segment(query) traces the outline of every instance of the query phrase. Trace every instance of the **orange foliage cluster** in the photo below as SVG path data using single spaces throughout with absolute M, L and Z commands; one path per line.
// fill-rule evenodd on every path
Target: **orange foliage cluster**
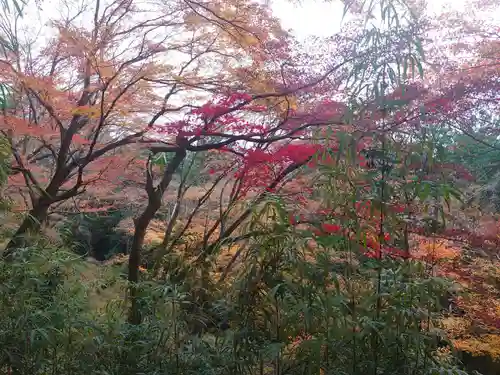
M 452 278 L 464 286 L 467 293 L 459 297 L 456 302 L 459 307 L 466 312 L 466 316 L 475 322 L 475 324 L 483 327 L 488 332 L 495 332 L 500 333 L 500 288 L 498 287 L 500 280 L 500 261 L 484 259 L 477 257 L 472 260 L 467 262 L 462 260 L 450 263 L 446 263 L 440 266 L 440 272 L 444 275 Z
M 411 252 L 413 258 L 420 259 L 433 264 L 440 261 L 456 259 L 461 253 L 460 247 L 455 243 L 449 240 L 436 238 L 432 238 L 415 235 L 413 237 L 415 244 Z

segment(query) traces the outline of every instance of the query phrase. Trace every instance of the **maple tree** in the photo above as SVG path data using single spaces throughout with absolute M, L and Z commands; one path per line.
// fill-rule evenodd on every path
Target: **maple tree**
M 273 155 L 269 152 L 264 152 L 239 145 L 238 142 L 244 141 L 248 144 L 267 145 L 290 138 L 311 127 L 330 125 L 343 125 L 343 111 L 334 112 L 325 117 L 325 113 L 319 112 L 322 117 L 296 114 L 266 126 L 260 122 L 252 123 L 246 120 L 246 116 L 259 114 L 263 107 L 250 104 L 255 99 L 261 99 L 275 94 L 258 95 L 254 97 L 247 94 L 235 94 L 227 98 L 216 100 L 192 111 L 186 120 L 166 126 L 164 130 L 157 126 L 159 133 L 170 132 L 176 133 L 176 145 L 151 146 L 152 153 L 163 152 L 171 152 L 175 155 L 164 168 L 160 181 L 155 186 L 151 169 L 148 170 L 146 189 L 148 196 L 148 204 L 135 221 L 134 237 L 130 252 L 129 271 L 129 282 L 138 282 L 140 259 L 140 254 L 147 228 L 161 205 L 162 196 L 171 183 L 173 175 L 187 155 L 187 151 L 219 150 L 245 156 L 245 160 L 239 173 L 252 180 L 251 185 L 244 181 L 239 194 L 263 183 L 252 174 L 252 169 L 261 171 L 266 160 L 279 168 L 280 160 L 292 162 L 274 176 L 270 171 L 265 172 L 265 178 L 270 178 L 270 182 L 264 182 L 266 190 L 274 189 L 289 172 L 303 165 L 313 156 L 315 148 L 308 152 L 308 144 L 294 150 L 294 144 L 286 145 Z M 234 222 L 221 237 L 226 237 L 233 232 L 251 211 L 248 212 Z M 209 136 L 216 141 L 197 145 L 195 141 L 204 136 Z M 131 321 L 137 322 L 141 319 L 132 312 Z M 209 231 L 208 236 L 214 231 L 215 227 Z M 132 311 L 137 311 L 136 307 L 132 305 Z M 234 117 L 237 112 L 242 117 Z
M 264 68 L 261 56 L 268 50 L 266 64 L 273 64 L 273 38 L 287 37 L 264 7 L 253 4 L 238 3 L 238 13 L 234 13 L 227 4 L 186 2 L 172 3 L 164 8 L 147 10 L 129 1 L 116 1 L 105 5 L 98 1 L 91 5 L 93 21 L 80 26 L 77 22 L 85 17 L 88 8 L 82 7 L 66 18 L 53 20 L 54 37 L 40 49 L 38 56 L 29 55 L 27 64 L 22 50 L 10 51 L 2 63 L 2 80 L 12 88 L 11 104 L 2 117 L 3 134 L 9 138 L 14 156 L 12 187 L 19 183 L 26 187 L 31 199 L 29 213 L 13 238 L 18 239 L 29 230 L 37 230 L 53 204 L 79 195 L 86 189 L 103 181 L 119 186 L 126 170 L 131 178 L 144 169 L 138 145 L 152 141 L 148 135 L 159 118 L 180 114 L 198 100 L 214 93 L 228 91 L 231 74 L 237 74 L 239 61 L 248 58 L 255 73 Z M 164 62 L 173 59 L 180 61 L 175 66 Z M 178 40 L 169 36 L 175 34 L 186 36 Z M 222 75 L 214 75 L 219 68 L 224 70 Z

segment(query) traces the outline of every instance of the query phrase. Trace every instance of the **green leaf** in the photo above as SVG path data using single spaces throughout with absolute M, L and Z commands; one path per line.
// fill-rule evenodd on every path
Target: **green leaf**
M 421 42 L 420 38 L 415 38 L 414 41 L 414 43 L 416 47 L 421 59 L 423 60 L 425 59 L 425 55 Z
M 422 78 L 424 77 L 424 72 L 423 67 L 420 61 L 417 60 L 416 63 L 419 73 L 421 79 Z
M 431 190 L 431 186 L 430 184 L 426 182 L 422 182 L 421 184 L 421 188 L 418 195 L 421 200 L 424 201 L 430 196 Z
M 405 58 L 403 62 L 403 80 L 406 82 L 408 75 L 408 58 Z
M 389 80 L 390 78 L 391 83 L 397 83 L 396 75 L 394 69 L 393 70 L 390 66 L 388 69 Z
M 426 115 L 426 110 L 424 104 L 420 104 L 419 106 L 420 118 L 423 121 L 425 121 Z

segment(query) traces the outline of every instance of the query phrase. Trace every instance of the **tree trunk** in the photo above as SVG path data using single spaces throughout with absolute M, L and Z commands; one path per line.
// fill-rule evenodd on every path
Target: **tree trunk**
M 160 205 L 156 206 L 148 205 L 140 217 L 135 220 L 135 228 L 133 240 L 129 257 L 128 272 L 128 280 L 130 284 L 130 293 L 129 293 L 131 304 L 129 319 L 129 323 L 136 325 L 140 324 L 142 320 L 139 307 L 137 302 L 138 292 L 136 283 L 139 281 L 139 270 L 141 259 L 141 251 L 144 241 L 147 229 L 156 212 L 160 207 Z
M 146 189 L 148 193 L 148 204 L 143 212 L 138 218 L 134 220 L 135 226 L 134 236 L 129 256 L 128 280 L 129 282 L 129 293 L 131 305 L 128 320 L 130 324 L 137 325 L 141 323 L 142 319 L 137 299 L 138 295 L 137 284 L 139 280 L 139 267 L 141 263 L 141 252 L 147 229 L 156 212 L 160 209 L 163 195 L 170 183 L 175 172 L 186 156 L 186 151 L 182 149 L 177 151 L 174 157 L 165 169 L 160 183 L 154 189 L 152 185 L 153 183 L 152 175 L 148 174 L 147 185 Z
M 26 236 L 33 233 L 39 232 L 42 224 L 47 219 L 49 207 L 52 203 L 51 201 L 39 199 L 29 213 L 25 218 L 7 245 L 3 255 L 4 259 L 9 260 L 11 259 L 15 249 L 26 245 Z
M 6 260 L 10 260 L 15 249 L 26 245 L 27 235 L 34 234 L 39 232 L 43 222 L 47 219 L 49 208 L 55 203 L 64 199 L 68 199 L 76 195 L 76 190 L 73 195 L 66 193 L 66 196 L 56 196 L 60 188 L 67 179 L 72 169 L 65 168 L 63 164 L 57 166 L 57 168 L 50 182 L 45 190 L 45 194 L 32 201 L 33 208 L 29 212 L 7 245 L 3 255 Z M 64 154 L 59 153 L 61 160 L 64 160 Z

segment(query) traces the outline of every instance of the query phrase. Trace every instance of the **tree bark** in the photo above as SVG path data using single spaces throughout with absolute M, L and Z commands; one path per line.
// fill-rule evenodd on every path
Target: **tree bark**
M 144 211 L 135 221 L 134 235 L 130 253 L 129 255 L 128 274 L 128 280 L 130 284 L 130 296 L 131 306 L 129 316 L 129 323 L 137 325 L 141 323 L 142 319 L 137 301 L 138 293 L 136 285 L 139 280 L 139 269 L 141 262 L 141 251 L 144 241 L 147 229 L 156 212 L 160 207 L 162 205 L 151 205 L 149 203 Z
M 7 260 L 11 260 L 13 253 L 15 249 L 26 245 L 26 236 L 39 231 L 43 222 L 47 219 L 49 208 L 53 202 L 49 201 L 50 200 L 39 199 L 29 213 L 24 219 L 19 227 L 7 245 L 3 254 L 3 258 Z
M 135 231 L 129 257 L 128 273 L 129 289 L 129 293 L 131 305 L 128 320 L 130 324 L 137 325 L 141 323 L 142 319 L 137 299 L 138 295 L 137 284 L 139 280 L 139 267 L 141 263 L 141 252 L 147 229 L 156 212 L 160 209 L 163 195 L 170 183 L 175 172 L 186 156 L 186 152 L 183 148 L 176 152 L 174 157 L 166 167 L 160 182 L 156 187 L 153 187 L 152 177 L 149 171 L 146 189 L 148 194 L 148 204 L 140 216 L 134 220 Z
M 62 195 L 58 195 L 59 190 L 72 171 L 63 165 L 64 155 L 60 154 L 61 161 L 58 161 L 58 165 L 54 174 L 50 182 L 45 190 L 40 188 L 43 192 L 40 197 L 32 199 L 32 208 L 24 219 L 19 227 L 7 245 L 3 255 L 6 260 L 10 260 L 15 249 L 26 245 L 26 237 L 31 234 L 39 233 L 43 222 L 47 219 L 49 208 L 55 203 L 62 200 L 68 199 L 76 195 L 77 191 L 68 191 Z

